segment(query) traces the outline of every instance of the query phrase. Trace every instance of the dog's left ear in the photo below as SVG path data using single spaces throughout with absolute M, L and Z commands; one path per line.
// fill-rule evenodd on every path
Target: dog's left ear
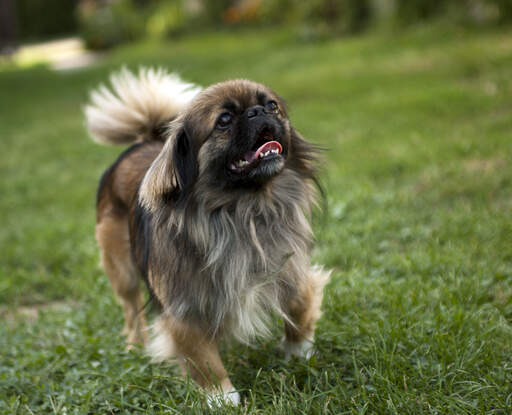
M 321 148 L 312 144 L 302 137 L 300 133 L 291 126 L 291 132 L 290 155 L 289 159 L 290 167 L 300 173 L 302 177 L 313 178 L 315 177 L 317 171 L 319 160 L 319 155 Z
M 174 121 L 170 128 L 171 133 L 160 153 L 154 161 L 145 175 L 139 190 L 139 200 L 143 206 L 153 211 L 163 203 L 172 203 L 177 207 L 182 206 L 187 199 L 197 178 L 198 171 L 197 152 L 190 137 L 188 136 L 182 123 L 178 121 Z

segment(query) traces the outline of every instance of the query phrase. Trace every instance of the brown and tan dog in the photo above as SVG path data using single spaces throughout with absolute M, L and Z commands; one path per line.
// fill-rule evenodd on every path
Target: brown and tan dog
M 202 90 L 162 70 L 141 70 L 138 78 L 125 70 L 112 77 L 112 92 L 103 86 L 91 94 L 91 103 L 86 109 L 89 132 L 97 141 L 112 144 L 132 144 L 104 174 L 98 188 L 96 236 L 101 250 L 102 263 L 123 306 L 128 344 L 146 343 L 145 319 L 142 310 L 144 301 L 139 286 L 139 276 L 144 279 L 161 312 L 153 327 L 154 333 L 149 349 L 155 359 L 177 358 L 184 371 L 209 393 L 237 404 L 239 398 L 220 359 L 216 342 L 220 335 L 230 335 L 247 342 L 254 336 L 267 334 L 272 314 L 280 316 L 285 323 L 284 347 L 287 354 L 307 356 L 311 353 L 315 324 L 320 315 L 322 292 L 330 274 L 310 264 L 312 233 L 309 221 L 315 194 L 316 150 L 290 125 L 283 100 L 266 86 L 245 80 L 235 80 L 219 83 Z

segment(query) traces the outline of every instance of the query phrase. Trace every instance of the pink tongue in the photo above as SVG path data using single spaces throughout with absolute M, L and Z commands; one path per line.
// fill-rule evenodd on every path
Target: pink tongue
M 272 150 L 277 150 L 279 154 L 282 152 L 282 147 L 279 142 L 275 141 L 271 141 L 264 144 L 258 148 L 255 152 L 253 151 L 249 151 L 245 153 L 244 158 L 247 161 L 251 163 L 252 162 L 257 159 L 258 159 L 260 153 Z

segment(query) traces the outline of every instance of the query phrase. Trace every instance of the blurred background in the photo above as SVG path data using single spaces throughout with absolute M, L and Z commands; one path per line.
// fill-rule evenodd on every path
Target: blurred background
M 297 36 L 304 40 L 312 40 L 335 36 L 352 35 L 376 27 L 401 28 L 432 20 L 442 20 L 455 24 L 478 25 L 503 24 L 512 21 L 512 2 L 508 0 L 315 0 L 308 1 L 290 0 L 70 0 L 3 0 L 0 5 L 0 49 L 4 54 L 13 53 L 20 44 L 73 35 L 81 37 L 89 49 L 100 50 L 146 38 L 170 38 L 215 29 L 227 30 L 245 27 L 291 26 L 296 28 Z

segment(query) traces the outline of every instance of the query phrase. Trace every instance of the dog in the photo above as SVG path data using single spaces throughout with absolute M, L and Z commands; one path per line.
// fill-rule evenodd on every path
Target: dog
M 284 322 L 283 346 L 287 357 L 294 355 L 308 357 L 312 354 L 315 325 L 320 313 L 323 289 L 329 278 L 329 272 L 310 263 L 310 255 L 313 239 L 310 219 L 317 197 L 318 150 L 291 126 L 284 101 L 267 86 L 243 79 L 226 81 L 201 89 L 162 69 L 141 69 L 138 76 L 125 69 L 111 76 L 111 89 L 102 86 L 92 92 L 90 102 L 85 109 L 88 130 L 93 139 L 104 144 L 132 145 L 103 173 L 98 189 L 96 237 L 100 248 L 101 262 L 122 305 L 128 345 L 149 343 L 148 348 L 155 361 L 176 358 L 184 373 L 190 376 L 213 398 L 237 405 L 241 400 L 220 359 L 216 341 L 223 335 L 248 343 L 255 336 L 268 335 L 272 316 L 278 315 Z M 151 298 L 158 306 L 159 314 L 153 326 L 153 337 L 149 342 L 143 310 L 145 301 L 139 286 L 140 277 L 146 282 Z

